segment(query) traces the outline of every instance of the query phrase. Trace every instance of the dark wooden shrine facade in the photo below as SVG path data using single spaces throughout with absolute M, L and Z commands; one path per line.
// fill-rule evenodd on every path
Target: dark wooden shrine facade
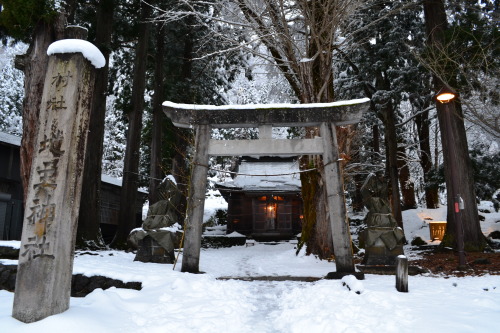
M 276 240 L 289 239 L 295 236 L 301 232 L 302 206 L 302 201 L 300 195 L 291 193 L 283 194 L 278 194 L 270 192 L 258 193 L 232 192 L 224 196 L 228 204 L 228 233 L 237 232 L 258 240 Z
M 303 207 L 301 195 L 300 179 L 298 175 L 299 170 L 296 162 L 292 159 L 284 159 L 276 157 L 256 159 L 245 158 L 240 162 L 245 171 L 243 175 L 237 175 L 233 181 L 217 184 L 217 187 L 228 204 L 227 221 L 228 233 L 237 232 L 257 240 L 281 240 L 290 239 L 298 235 L 302 230 Z M 258 174 L 262 172 L 270 175 L 260 175 L 252 176 L 245 172 L 253 172 Z M 246 183 L 245 178 L 253 178 L 250 184 Z

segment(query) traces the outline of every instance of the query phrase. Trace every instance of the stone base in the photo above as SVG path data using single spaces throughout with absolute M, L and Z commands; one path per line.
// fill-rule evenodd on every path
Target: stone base
M 365 252 L 364 258 L 362 264 L 367 266 L 378 265 L 395 265 L 397 256 L 404 254 L 403 245 L 398 245 L 392 250 L 387 249 L 383 244 L 379 246 L 374 246 L 366 247 Z
M 173 264 L 175 257 L 174 252 L 170 253 L 165 249 L 155 240 L 151 236 L 147 236 L 138 242 L 138 250 L 134 261 L 146 262 L 159 263 L 169 264 Z
M 364 280 L 364 273 L 362 272 L 329 272 L 325 278 L 326 279 L 341 279 L 346 276 L 351 275 L 355 276 L 357 280 Z

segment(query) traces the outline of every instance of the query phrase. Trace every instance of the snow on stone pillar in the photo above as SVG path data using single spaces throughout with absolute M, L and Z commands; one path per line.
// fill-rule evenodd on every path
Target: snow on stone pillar
M 47 53 L 50 57 L 44 85 L 43 97 L 40 107 L 39 129 L 33 160 L 25 210 L 12 317 L 27 323 L 37 321 L 51 315 L 61 313 L 69 308 L 74 251 L 81 192 L 82 179 L 92 94 L 94 85 L 95 69 L 104 66 L 105 61 L 100 51 L 92 44 L 83 40 L 69 39 L 55 42 L 49 46 Z

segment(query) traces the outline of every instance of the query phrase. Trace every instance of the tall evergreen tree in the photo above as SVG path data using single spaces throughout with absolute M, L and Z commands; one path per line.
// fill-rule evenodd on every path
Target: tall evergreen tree
M 474 186 L 474 182 L 463 118 L 462 108 L 459 101 L 453 100 L 446 104 L 436 103 L 443 147 L 446 185 L 448 194 L 447 198 L 448 206 L 448 223 L 445 235 L 442 242 L 443 246 L 459 247 L 457 236 L 458 232 L 463 232 L 463 247 L 469 251 L 482 251 L 486 244 L 485 238 L 481 231 L 478 215 Z M 445 46 L 448 29 L 447 17 L 443 0 L 424 0 L 424 10 L 428 48 L 426 56 L 428 63 L 432 64 L 434 69 L 433 81 L 436 93 L 445 86 L 457 87 L 456 80 L 458 71 L 455 64 L 450 62 L 443 51 Z M 458 214 L 455 214 L 455 204 L 457 199 L 450 193 L 459 194 L 465 202 L 465 209 Z M 462 230 L 457 230 L 457 224 L 462 226 Z M 461 221 L 456 221 L 459 214 Z M 452 140 L 446 137 L 452 135 Z M 456 154 L 450 154 L 451 150 Z
M 162 114 L 163 90 L 164 74 L 163 67 L 165 47 L 164 34 L 161 24 L 157 23 L 155 27 L 156 50 L 155 57 L 154 84 L 154 90 L 152 112 L 153 113 L 152 118 L 150 165 L 149 197 L 149 203 L 154 204 L 160 199 L 158 191 L 158 187 L 160 183 L 162 175 L 161 166 L 162 161 L 161 156 L 162 132 Z
M 418 141 L 424 143 L 420 147 L 427 149 L 419 153 L 426 158 L 424 180 L 428 180 L 428 173 L 431 169 L 428 129 L 428 111 L 423 112 L 425 103 L 429 104 L 430 98 L 429 87 L 427 83 L 429 75 L 412 54 L 412 50 L 418 50 L 423 41 L 423 34 L 417 4 L 405 1 L 371 1 L 359 12 L 357 24 L 352 27 L 352 37 L 358 46 L 339 53 L 344 65 L 340 67 L 342 75 L 337 78 L 340 94 L 344 95 L 352 90 L 362 90 L 372 98 L 372 109 L 383 124 L 387 169 L 392 191 L 391 200 L 396 218 L 401 224 L 401 214 L 398 202 L 400 198 L 399 188 L 401 188 L 403 208 L 412 208 L 416 205 L 414 192 L 407 161 L 407 145 L 412 143 L 408 138 L 407 131 L 399 124 L 406 118 L 415 117 L 419 119 L 420 136 Z M 437 189 L 426 188 L 426 193 L 434 192 L 426 196 L 428 206 L 435 208 L 437 204 Z M 404 101 L 409 101 L 415 110 L 415 115 L 404 115 L 400 107 Z M 378 128 L 377 122 L 373 122 L 373 134 Z M 371 142 L 377 142 L 375 137 Z
M 107 88 L 109 68 L 109 61 L 111 49 L 111 38 L 113 26 L 113 16 L 115 4 L 115 0 L 100 0 L 96 9 L 92 6 L 91 10 L 96 10 L 96 21 L 91 25 L 96 27 L 90 30 L 92 34 L 89 39 L 98 47 L 105 58 L 106 62 L 105 66 L 97 70 L 96 75 L 94 91 L 92 101 L 90 120 L 89 126 L 91 135 L 89 135 L 87 143 L 88 147 L 85 158 L 85 166 L 83 178 L 82 192 L 78 225 L 76 245 L 81 248 L 101 248 L 105 246 L 100 232 L 101 212 L 101 198 L 100 194 L 103 151 L 103 146 L 105 123 Z
M 24 95 L 23 78 L 20 71 L 14 68 L 14 61 L 16 54 L 24 53 L 27 45 L 21 42 L 16 43 L 13 39 L 9 38 L 5 40 L 5 45 L 0 45 L 0 91 L 2 92 L 0 95 L 0 131 L 19 136 L 22 136 L 22 103 Z
M 144 110 L 144 97 L 146 81 L 146 69 L 148 45 L 150 36 L 151 24 L 148 20 L 150 19 L 152 11 L 150 5 L 142 1 L 140 7 L 138 39 L 135 54 L 131 106 L 131 110 L 128 115 L 129 123 L 123 173 L 123 180 L 120 199 L 119 222 L 116 234 L 111 244 L 112 247 L 119 248 L 127 248 L 127 238 L 131 230 L 137 226 L 137 218 L 135 212 L 137 192 L 139 185 L 139 167 L 140 153 L 139 149 L 141 140 L 142 121 L 142 117 Z

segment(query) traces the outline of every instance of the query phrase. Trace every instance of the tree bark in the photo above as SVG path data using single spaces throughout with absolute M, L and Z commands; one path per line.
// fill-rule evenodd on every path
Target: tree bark
M 162 29 L 162 24 L 157 24 L 156 29 L 156 44 L 155 67 L 155 80 L 153 100 L 152 136 L 151 143 L 150 179 L 149 186 L 149 205 L 156 203 L 160 199 L 158 191 L 158 186 L 161 182 L 162 177 L 161 166 L 162 157 L 161 153 L 162 141 L 162 113 L 163 91 L 163 82 L 164 40 L 164 35 Z
M 417 208 L 417 203 L 416 203 L 414 183 L 411 180 L 410 171 L 407 163 L 406 162 L 406 155 L 405 148 L 401 145 L 398 149 L 398 157 L 397 161 L 399 173 L 399 180 L 401 191 L 402 198 L 401 205 L 401 209 L 405 210 Z
M 150 29 L 151 23 L 147 22 L 151 15 L 151 7 L 144 2 L 141 2 L 139 31 L 134 66 L 132 93 L 132 111 L 128 114 L 129 123 L 123 173 L 123 180 L 120 201 L 119 222 L 117 232 L 111 244 L 112 248 L 127 248 L 127 238 L 131 230 L 137 226 L 136 207 L 137 193 L 139 182 L 138 175 L 139 177 L 140 146 L 142 123 L 142 114 L 144 110 L 144 96 L 146 76 L 146 71 L 147 53 Z
M 188 162 L 189 158 L 187 155 L 188 147 L 194 145 L 194 140 L 192 131 L 176 127 L 170 123 L 169 129 L 173 132 L 174 142 L 171 172 L 177 181 L 177 187 L 182 196 L 178 206 L 178 214 L 180 221 L 185 221 L 186 216 L 188 191 L 188 185 L 190 182 L 190 176 L 188 168 Z M 183 59 L 181 71 L 181 77 L 183 82 L 189 82 L 192 78 L 193 39 L 192 28 L 194 24 L 193 17 L 187 19 L 187 23 L 189 29 L 185 36 L 184 40 Z M 189 94 L 194 94 L 191 90 Z
M 101 198 L 100 194 L 102 166 L 104 130 L 106 107 L 107 88 L 109 67 L 109 57 L 111 49 L 111 37 L 113 25 L 114 0 L 100 0 L 97 10 L 96 33 L 95 45 L 100 49 L 106 60 L 106 64 L 103 68 L 97 69 L 94 92 L 92 102 L 90 120 L 90 134 L 88 140 L 88 147 L 85 158 L 85 166 L 83 178 L 83 183 L 77 234 L 76 246 L 80 248 L 88 248 L 92 249 L 101 248 L 105 246 L 100 230 L 101 216 Z
M 35 28 L 32 41 L 26 55 L 22 56 L 22 60 L 17 59 L 16 67 L 24 71 L 25 77 L 24 81 L 25 95 L 23 103 L 22 120 L 23 118 L 23 135 L 20 150 L 20 158 L 21 178 L 23 186 L 24 196 L 24 202 L 26 199 L 36 138 L 38 131 L 39 117 L 46 70 L 48 63 L 48 57 L 46 52 L 49 45 L 55 41 L 64 37 L 64 28 L 65 16 L 59 13 L 52 24 L 40 21 Z
M 380 154 L 380 142 L 379 129 L 379 125 L 375 124 L 372 128 L 373 133 L 372 131 L 373 140 L 372 138 L 373 146 L 373 152 Z
M 443 147 L 446 187 L 447 187 L 448 221 L 446 232 L 441 245 L 458 247 L 457 240 L 457 215 L 461 215 L 461 223 L 463 231 L 463 244 L 466 251 L 482 251 L 486 245 L 486 241 L 480 227 L 475 195 L 473 174 L 470 160 L 462 110 L 456 99 L 446 104 L 437 102 L 437 111 Z M 424 0 L 424 14 L 426 27 L 428 47 L 438 53 L 445 40 L 444 35 L 447 28 L 447 19 L 443 0 Z M 451 193 L 459 193 L 465 203 L 465 209 L 458 214 L 454 213 L 454 199 Z M 448 84 L 435 74 L 433 79 L 436 92 Z M 449 75 L 454 78 L 456 71 L 453 65 L 444 65 Z M 451 141 L 447 136 L 452 136 Z
M 416 116 L 415 121 L 417 127 L 417 131 L 419 139 L 420 153 L 420 162 L 423 172 L 423 177 L 425 185 L 424 191 L 425 195 L 426 208 L 431 209 L 435 209 L 439 207 L 438 189 L 437 185 L 433 186 L 430 185 L 430 179 L 429 175 L 433 167 L 430 143 L 429 114 L 428 110 Z M 422 108 L 425 108 L 429 105 L 426 105 Z
M 184 221 L 186 214 L 188 189 L 187 185 L 189 182 L 189 175 L 187 165 L 187 151 L 190 145 L 190 140 L 192 137 L 192 133 L 185 129 L 175 127 L 171 124 L 169 127 L 174 133 L 174 155 L 172 159 L 172 164 L 171 171 L 177 182 L 177 188 L 182 195 L 178 207 L 178 211 L 177 211 L 180 221 Z
M 398 171 L 397 150 L 397 138 L 395 114 L 391 100 L 387 99 L 380 105 L 379 116 L 384 125 L 384 132 L 386 152 L 386 167 L 389 180 L 389 193 L 392 211 L 393 214 L 399 227 L 403 228 L 400 196 Z M 378 73 L 376 81 L 376 88 L 380 90 L 390 91 L 390 87 L 389 84 L 382 73 Z
M 362 212 L 364 208 L 363 199 L 361 193 L 361 188 L 363 184 L 365 179 L 364 177 L 365 176 L 360 173 L 354 173 L 353 178 L 355 186 L 355 191 L 352 197 L 352 206 L 353 212 Z

